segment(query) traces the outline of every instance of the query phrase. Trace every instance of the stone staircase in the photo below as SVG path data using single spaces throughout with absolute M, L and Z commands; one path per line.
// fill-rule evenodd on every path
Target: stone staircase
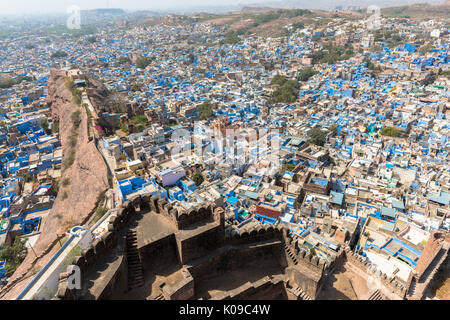
M 128 265 L 128 290 L 131 290 L 140 287 L 144 286 L 143 270 L 137 247 L 137 241 L 136 232 L 132 230 L 128 230 L 126 237 L 126 242 Z
M 294 287 L 293 294 L 295 295 L 301 299 L 302 300 L 312 300 L 300 287 L 296 287 L 295 289 Z
M 377 290 L 371 294 L 368 299 L 369 300 L 385 300 L 379 290 Z
M 410 286 L 409 286 L 407 295 L 411 297 L 415 295 L 416 293 L 417 282 L 415 278 L 414 277 L 411 281 Z
M 154 296 L 154 300 L 165 300 L 165 296 L 164 298 L 163 294 L 161 294 L 157 295 L 155 298 Z
M 312 300 L 310 296 L 304 292 L 302 288 L 298 286 L 290 286 L 288 283 L 286 286 L 287 290 L 297 297 L 298 300 Z
M 426 289 L 437 272 L 439 268 L 443 262 L 446 258 L 449 250 L 449 244 L 445 243 L 422 276 L 421 279 L 423 281 L 419 281 L 415 278 L 412 279 L 407 295 L 408 299 L 415 300 L 422 300 Z
M 292 252 L 289 246 L 285 243 L 284 246 L 285 252 L 286 254 L 294 264 L 295 265 L 299 264 L 298 263 L 298 261 L 294 254 Z

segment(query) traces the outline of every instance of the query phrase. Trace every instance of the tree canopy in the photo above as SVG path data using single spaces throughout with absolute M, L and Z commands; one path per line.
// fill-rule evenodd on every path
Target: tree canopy
M 198 107 L 198 108 L 200 119 L 205 120 L 212 116 L 213 116 L 213 108 L 211 102 L 207 100 L 208 101 L 205 101 L 201 104 Z
M 396 137 L 400 137 L 400 135 L 401 135 L 399 130 L 393 127 L 385 127 L 380 131 L 381 135 L 385 136 Z
M 153 57 L 151 58 L 143 56 L 141 57 L 139 57 L 136 62 L 136 67 L 141 69 L 145 69 L 154 59 Z
M 196 171 L 192 176 L 192 180 L 193 180 L 197 187 L 204 181 L 204 177 L 203 176 L 200 172 Z
M 25 258 L 27 254 L 27 249 L 25 245 L 26 241 L 22 238 L 16 237 L 14 243 L 10 246 L 5 243 L 0 245 L 0 260 L 6 260 L 5 268 L 7 277 L 8 276 L 12 275 L 14 272 L 20 265 Z
M 42 120 L 41 119 L 40 123 L 39 123 L 44 132 L 48 135 L 51 135 L 52 131 L 49 126 L 47 119 L 46 118 Z
M 354 52 L 352 48 L 346 48 L 342 46 L 337 46 L 325 45 L 322 50 L 318 50 L 311 54 L 310 58 L 312 58 L 312 64 L 320 63 L 324 63 L 333 64 L 339 61 L 346 60 L 354 56 Z
M 57 51 L 51 55 L 51 58 L 56 58 L 65 57 L 69 55 L 65 52 L 61 50 Z
M 297 101 L 298 91 L 300 86 L 298 80 L 291 80 L 286 77 L 282 75 L 277 74 L 273 78 L 270 84 L 277 87 L 274 92 L 272 98 L 274 103 L 291 103 Z
M 318 128 L 313 128 L 309 130 L 308 135 L 310 138 L 311 143 L 316 144 L 314 145 L 322 146 L 325 144 L 326 138 L 326 133 L 320 129 Z
M 315 70 L 311 67 L 306 67 L 301 70 L 300 71 L 299 80 L 304 82 L 308 81 L 311 77 L 318 73 L 319 72 Z

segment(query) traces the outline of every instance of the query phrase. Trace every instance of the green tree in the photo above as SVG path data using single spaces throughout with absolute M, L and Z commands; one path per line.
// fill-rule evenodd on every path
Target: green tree
M 192 180 L 193 180 L 197 187 L 204 181 L 204 178 L 202 174 L 198 171 L 196 171 L 192 176 Z
M 27 171 L 23 173 L 22 172 L 21 178 L 22 176 L 23 181 L 27 183 L 33 181 L 33 176 L 29 173 L 31 172 Z
M 311 67 L 307 67 L 300 70 L 299 80 L 304 82 L 307 81 L 313 76 L 318 73 L 318 72 Z
M 221 41 L 221 44 L 235 44 L 240 42 L 241 40 L 238 35 L 235 31 L 230 31 L 225 34 L 225 38 Z
M 323 146 L 325 144 L 326 138 L 326 133 L 320 129 L 318 128 L 313 128 L 309 130 L 308 135 L 310 138 L 310 142 L 314 144 L 319 146 Z
M 292 163 L 288 163 L 284 165 L 284 170 L 287 171 L 293 171 L 295 167 L 296 166 Z
M 79 110 L 72 112 L 71 118 L 73 125 L 74 128 L 78 128 L 81 122 L 81 111 Z
M 371 59 L 365 58 L 363 62 L 367 65 L 366 66 L 368 69 L 373 71 L 375 67 L 373 63 L 369 60 Z
M 276 89 L 273 94 L 272 101 L 275 103 L 291 103 L 297 101 L 298 91 L 300 86 L 298 80 L 290 80 L 284 76 L 278 74 L 273 77 L 270 84 L 276 86 Z
M 434 48 L 434 46 L 430 44 L 427 44 L 419 48 L 419 50 L 418 50 L 421 55 L 423 55 L 427 53 L 432 51 Z
M 49 135 L 53 132 L 52 131 L 49 126 L 47 119 L 42 119 L 44 120 L 41 120 L 39 124 L 40 124 L 40 126 L 47 135 Z
M 143 126 L 144 129 L 148 121 L 147 117 L 144 115 L 139 115 L 131 118 L 131 123 L 140 126 L 138 125 Z M 143 130 L 142 128 L 141 132 Z
M 335 124 L 331 125 L 328 129 L 333 132 L 333 136 L 336 136 L 338 131 L 338 126 L 335 122 Z
M 213 116 L 213 109 L 212 105 L 210 101 L 207 100 L 198 106 L 198 108 L 200 119 L 205 120 Z
M 59 121 L 53 121 L 52 126 L 52 132 L 55 134 L 59 133 Z
M 71 91 L 72 91 L 73 102 L 79 105 L 82 103 L 82 94 L 80 90 L 78 88 L 74 87 L 73 87 Z
M 74 87 L 74 82 L 71 78 L 67 77 L 65 77 L 64 80 L 64 84 L 67 89 L 72 90 Z
M 295 30 L 299 29 L 303 29 L 304 28 L 304 24 L 301 22 L 297 22 L 293 24 L 292 25 L 293 29 Z
M 95 224 L 102 216 L 103 216 L 108 212 L 108 208 L 101 206 L 100 206 L 95 210 L 95 214 L 93 220 Z
M 131 91 L 135 92 L 143 90 L 142 89 L 142 85 L 138 83 L 133 83 L 131 86 Z
M 14 272 L 20 265 L 25 258 L 27 254 L 27 249 L 25 245 L 26 240 L 18 237 L 16 237 L 14 243 L 10 246 L 5 243 L 0 245 L 0 260 L 5 260 L 6 262 L 5 266 L 6 276 L 11 276 Z
M 139 57 L 136 61 L 136 67 L 141 69 L 145 69 L 154 59 L 155 58 L 151 58 L 143 56 L 141 57 Z
M 387 126 L 389 127 L 385 127 L 381 130 L 380 134 L 384 136 L 395 137 L 400 137 L 401 134 L 399 130 L 393 127 L 391 127 Z
M 433 84 L 436 80 L 436 75 L 432 73 L 431 73 L 427 75 L 421 82 L 422 85 L 427 86 Z
M 278 74 L 274 76 L 271 81 L 271 85 L 275 85 L 282 86 L 287 80 L 287 78 L 285 76 Z
M 67 53 L 61 50 L 60 50 L 58 51 L 57 51 L 51 55 L 51 58 L 55 58 L 66 57 L 69 55 Z
M 121 56 L 118 60 L 118 64 L 122 65 L 125 64 L 130 63 L 130 59 L 126 56 Z

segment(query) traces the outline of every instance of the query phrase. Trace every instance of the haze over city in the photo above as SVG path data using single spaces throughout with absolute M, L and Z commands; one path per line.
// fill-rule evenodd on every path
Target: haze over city
M 366 7 L 370 5 L 379 5 L 380 7 L 401 5 L 417 3 L 417 2 L 424 3 L 437 4 L 443 2 L 442 0 L 429 0 L 425 1 L 413 0 L 335 0 L 331 1 L 325 0 L 312 1 L 308 0 L 267 1 L 263 0 L 225 0 L 221 1 L 195 0 L 168 0 L 164 1 L 152 0 L 88 0 L 16 0 L 12 1 L 6 0 L 0 0 L 0 16 L 5 15 L 36 14 L 65 13 L 68 7 L 74 5 L 78 6 L 83 10 L 89 10 L 99 8 L 119 8 L 130 11 L 139 10 L 166 11 L 179 11 L 196 9 L 208 11 L 214 8 L 225 8 L 236 9 L 251 5 L 279 7 L 295 7 L 311 9 L 332 9 L 337 6 L 355 6 Z
M 450 0 L 416 4 L 409 0 L 256 0 L 190 1 L 84 0 L 0 1 L 0 251 L 0 300 L 141 300 L 150 316 L 161 310 L 168 320 L 191 315 L 196 319 L 243 314 L 279 318 L 279 307 L 301 318 L 311 299 L 323 302 L 312 307 L 316 317 L 333 318 L 344 309 L 329 300 L 402 300 L 401 317 L 415 304 L 411 300 L 450 300 Z M 353 315 L 360 318 L 380 309 L 382 319 L 389 313 L 385 306 L 359 309 L 346 308 L 346 320 Z M 122 308 L 116 304 L 101 309 L 101 320 L 116 319 L 103 312 Z M 39 308 L 18 308 L 22 317 L 22 309 L 43 313 Z

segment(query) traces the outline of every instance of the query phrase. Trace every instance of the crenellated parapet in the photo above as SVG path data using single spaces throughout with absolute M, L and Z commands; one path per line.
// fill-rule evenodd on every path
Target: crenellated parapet
M 163 215 L 170 220 L 173 224 L 179 230 L 185 229 L 190 226 L 199 222 L 214 219 L 214 210 L 215 208 L 213 204 L 208 204 L 202 205 L 192 208 L 188 210 L 182 210 L 175 208 L 170 204 L 168 203 L 166 199 L 161 199 L 154 196 L 151 196 L 148 201 L 148 206 L 150 211 L 159 214 Z
M 186 211 L 179 212 L 177 217 L 176 222 L 178 229 L 184 229 L 192 225 L 200 222 L 209 220 L 213 220 L 215 216 L 214 213 L 214 204 L 206 204 L 208 205 L 203 205 L 192 208 Z
M 165 283 L 161 286 L 161 290 L 166 300 L 185 300 L 192 299 L 194 295 L 194 279 L 186 267 L 181 270 L 181 279 L 175 283 L 171 284 L 165 284 Z
M 78 266 L 82 277 L 88 273 L 90 268 L 94 266 L 99 259 L 109 252 L 113 248 L 117 246 L 117 230 L 113 228 L 113 224 L 117 223 L 116 221 L 120 219 L 120 217 L 115 216 L 112 222 L 108 223 L 108 231 L 102 234 L 100 238 L 94 240 L 90 247 L 81 250 L 80 254 L 73 257 L 72 261 L 69 261 L 70 265 L 68 266 Z M 77 296 L 77 290 L 72 290 L 67 287 L 67 281 L 61 281 L 67 278 L 66 272 L 60 273 L 60 280 L 57 293 L 57 297 L 60 299 L 75 299 Z
M 285 243 L 288 249 L 298 261 L 298 264 L 301 264 L 307 267 L 308 269 L 313 270 L 323 275 L 326 272 L 331 272 L 337 263 L 336 258 L 333 257 L 331 261 L 328 261 L 317 256 L 313 254 L 304 248 L 300 246 L 296 240 L 296 239 L 288 235 L 285 239 Z
M 248 282 L 244 284 L 233 290 L 224 291 L 212 297 L 211 300 L 238 300 L 255 299 L 255 298 L 262 299 L 272 299 L 284 292 L 284 276 L 280 277 L 269 277 L 267 276 L 253 282 Z
M 351 264 L 367 274 L 367 278 L 371 276 L 379 280 L 382 285 L 387 289 L 402 298 L 405 297 L 411 282 L 409 279 L 406 283 L 402 280 L 395 276 L 391 277 L 379 270 L 376 265 L 373 264 L 368 261 L 367 257 L 363 257 L 356 253 L 350 250 L 347 246 L 345 249 L 345 255 L 347 262 L 350 262 Z
M 100 259 L 110 252 L 114 248 L 118 248 L 119 240 L 125 236 L 120 232 L 122 228 L 136 213 L 135 206 L 139 204 L 140 199 L 135 199 L 125 202 L 122 208 L 109 210 L 108 215 L 107 231 L 101 234 L 98 238 L 94 239 L 89 247 L 81 249 L 78 255 L 74 256 L 72 260 L 68 262 L 71 266 L 79 266 L 82 279 L 96 263 Z M 62 281 L 67 277 L 66 271 L 60 274 L 60 280 L 57 293 L 57 298 L 62 299 L 76 299 L 78 294 L 77 290 L 72 290 L 67 288 L 66 281 Z
M 235 245 L 242 244 L 272 240 L 283 240 L 283 226 L 274 227 L 266 225 L 259 225 L 255 227 L 251 227 L 247 228 L 243 227 L 239 229 L 236 228 L 232 230 L 226 241 L 231 244 Z

